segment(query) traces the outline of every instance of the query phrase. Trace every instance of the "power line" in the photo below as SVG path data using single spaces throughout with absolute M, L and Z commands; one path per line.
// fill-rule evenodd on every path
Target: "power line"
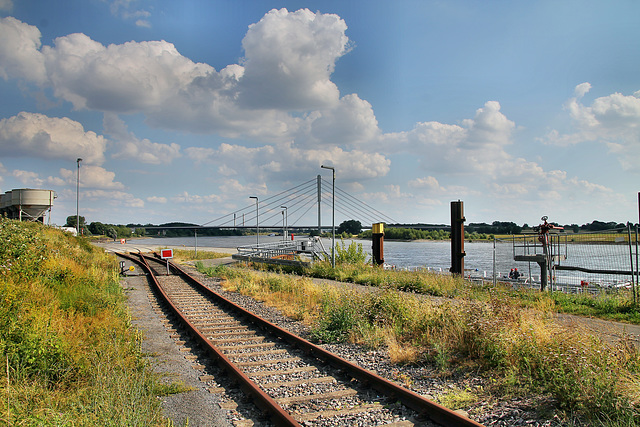
M 289 224 L 294 225 L 304 217 L 314 207 L 318 206 L 316 201 L 317 189 L 317 179 L 315 178 L 258 201 L 258 214 L 260 218 L 259 225 L 268 224 L 282 212 L 281 206 L 286 205 Z M 381 218 L 390 224 L 398 222 L 368 204 L 336 186 L 335 206 L 331 206 L 327 200 L 332 200 L 332 194 L 324 191 L 332 186 L 332 182 L 322 179 L 320 180 L 326 184 L 322 186 L 320 197 L 323 205 L 333 208 L 346 218 L 360 220 L 363 224 L 379 222 Z M 201 227 L 216 223 L 217 226 L 228 226 L 233 222 L 233 226 L 241 213 L 245 223 L 255 221 L 256 217 L 255 205 L 251 204 L 202 224 Z

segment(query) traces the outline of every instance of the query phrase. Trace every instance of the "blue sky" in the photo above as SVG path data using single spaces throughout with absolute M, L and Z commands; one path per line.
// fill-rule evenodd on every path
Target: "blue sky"
M 76 158 L 81 157 L 80 210 L 89 222 L 122 223 L 205 222 L 251 205 L 251 195 L 264 199 L 320 175 L 331 180 L 322 164 L 335 166 L 337 185 L 398 222 L 449 223 L 450 201 L 464 200 L 467 222 L 511 221 L 538 225 L 542 214 L 561 224 L 601 221 L 637 222 L 640 160 L 640 7 L 636 1 L 297 1 L 226 1 L 72 0 L 63 2 L 0 0 L 0 190 L 43 188 L 57 191 L 50 221 L 61 225 L 76 210 Z M 291 219 L 301 225 L 317 222 L 311 212 L 306 218 Z M 330 206 L 323 206 L 324 223 L 330 218 Z M 348 218 L 337 213 L 336 223 Z

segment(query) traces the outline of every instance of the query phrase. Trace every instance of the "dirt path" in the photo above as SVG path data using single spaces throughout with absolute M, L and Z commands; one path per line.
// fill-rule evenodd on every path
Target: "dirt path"
M 618 322 L 610 321 L 594 318 L 590 318 L 567 314 L 557 313 L 556 318 L 559 323 L 570 328 L 576 327 L 585 329 L 592 333 L 601 337 L 610 344 L 616 344 L 623 338 L 627 338 L 637 346 L 640 346 L 640 325 L 629 324 Z

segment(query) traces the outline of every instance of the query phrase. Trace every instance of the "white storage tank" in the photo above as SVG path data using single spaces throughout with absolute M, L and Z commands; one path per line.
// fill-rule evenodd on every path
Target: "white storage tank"
M 11 200 L 12 200 L 11 196 L 11 192 L 10 191 L 8 192 L 0 195 L 0 210 L 3 210 L 11 205 Z
M 14 219 L 33 221 L 40 221 L 44 222 L 44 215 L 53 206 L 53 201 L 57 196 L 53 190 L 33 189 L 14 189 L 6 194 L 10 193 L 11 203 L 9 208 L 12 212 Z
M 0 196 L 0 214 L 9 218 L 14 218 L 13 214 L 12 203 L 12 194 L 11 196 L 12 191 L 8 191 Z

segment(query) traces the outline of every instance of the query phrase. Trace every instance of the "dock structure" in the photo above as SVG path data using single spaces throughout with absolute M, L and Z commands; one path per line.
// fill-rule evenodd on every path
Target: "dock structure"
M 327 253 L 323 246 L 320 239 L 308 239 L 303 240 L 284 240 L 277 242 L 241 246 L 237 247 L 238 254 L 231 255 L 233 259 L 242 261 L 297 266 L 309 266 L 314 260 L 323 258 Z
M 547 288 L 549 275 L 548 274 L 549 270 L 560 261 L 566 259 L 566 255 L 551 255 L 553 256 L 542 254 L 534 254 L 530 255 L 514 255 L 514 261 L 535 262 L 539 265 L 541 270 L 540 279 L 540 290 L 544 290 Z
M 537 234 L 525 236 L 517 241 L 514 236 L 513 247 L 514 261 L 535 262 L 539 265 L 541 270 L 540 279 L 540 290 L 543 291 L 547 288 L 549 276 L 553 277 L 553 270 L 556 265 L 567 258 L 566 237 L 556 234 L 551 230 L 562 230 L 562 227 L 555 226 L 547 222 L 547 216 L 542 216 L 543 223 L 536 227 Z

